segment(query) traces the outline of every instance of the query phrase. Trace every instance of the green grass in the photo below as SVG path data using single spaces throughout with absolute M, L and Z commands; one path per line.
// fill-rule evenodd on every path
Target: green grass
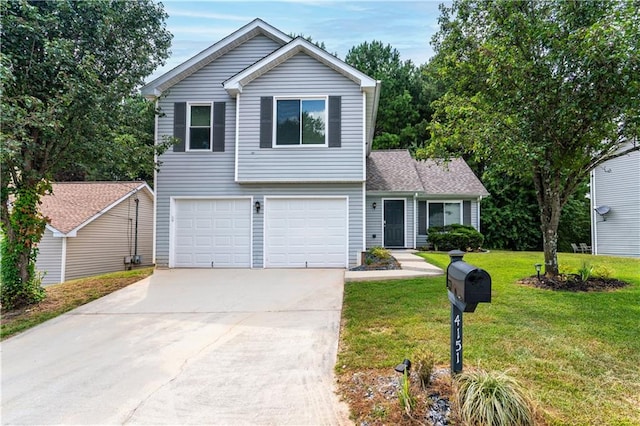
M 543 254 L 530 252 L 491 252 L 465 255 L 464 261 L 486 269 L 492 277 L 492 304 L 479 304 L 476 312 L 464 315 L 464 366 L 479 366 L 485 369 L 507 371 L 534 395 L 550 424 L 640 424 L 640 274 L 640 260 L 578 254 L 559 254 L 560 272 L 576 272 L 586 260 L 595 268 L 605 266 L 614 273 L 611 277 L 630 282 L 630 286 L 613 292 L 585 293 L 555 292 L 523 286 L 516 283 L 518 279 L 535 274 L 534 264 L 543 262 Z M 447 298 L 444 277 L 430 278 L 393 281 L 348 283 L 345 288 L 343 315 L 344 326 L 338 364 L 340 372 L 373 368 L 391 368 L 420 347 L 427 347 L 436 354 L 436 363 L 449 366 L 450 305 Z M 445 268 L 449 261 L 447 254 L 429 253 L 422 256 L 430 263 Z
M 104 296 L 153 274 L 153 268 L 149 267 L 128 271 L 123 271 L 73 280 L 45 287 L 46 297 L 42 302 L 22 309 L 10 311 L 2 311 L 2 317 L 0 335 L 0 339 L 4 339 L 56 317 L 77 307 Z

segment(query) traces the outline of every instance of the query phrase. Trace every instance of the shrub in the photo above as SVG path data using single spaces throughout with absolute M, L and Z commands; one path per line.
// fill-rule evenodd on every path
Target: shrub
M 614 274 L 614 270 L 612 269 L 606 265 L 600 265 L 594 268 L 593 267 L 592 276 L 599 278 L 608 279 L 610 279 Z
M 408 370 L 405 370 L 403 374 L 401 385 L 398 394 L 400 406 L 402 407 L 407 416 L 411 417 L 411 414 L 417 403 L 417 401 L 411 390 L 409 377 Z
M 593 271 L 593 267 L 587 262 L 583 262 L 581 267 L 578 270 L 578 274 L 583 282 L 586 282 L 591 276 Z
M 377 247 L 373 247 L 369 250 L 372 255 L 380 259 L 388 259 L 392 256 L 389 250 L 382 247 L 376 246 Z
M 426 389 L 430 383 L 431 376 L 435 362 L 434 358 L 435 358 L 434 354 L 430 350 L 422 348 L 418 350 L 414 353 L 413 358 L 415 360 L 413 365 L 419 380 L 420 384 L 423 389 Z
M 428 241 L 433 245 L 436 250 L 447 251 L 456 249 L 466 251 L 470 249 L 476 249 L 482 246 L 484 239 L 483 235 L 471 226 L 455 224 L 442 227 L 431 227 L 428 231 Z
M 461 373 L 456 379 L 457 388 L 455 394 L 456 404 L 463 424 L 468 425 L 524 426 L 534 425 L 534 412 L 532 403 L 514 379 L 501 372 L 488 372 L 480 370 Z

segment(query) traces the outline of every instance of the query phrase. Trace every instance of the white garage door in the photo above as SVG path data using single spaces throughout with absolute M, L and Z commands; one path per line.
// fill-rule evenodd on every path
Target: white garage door
M 348 243 L 347 230 L 347 199 L 341 198 L 267 198 L 265 209 L 265 267 L 347 267 L 347 247 Z
M 247 199 L 181 199 L 175 201 L 175 228 L 174 267 L 251 267 L 251 201 Z

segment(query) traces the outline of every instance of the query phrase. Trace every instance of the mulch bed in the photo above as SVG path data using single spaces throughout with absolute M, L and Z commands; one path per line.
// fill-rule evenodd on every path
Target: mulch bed
M 536 276 L 526 277 L 519 281 L 520 284 L 527 285 L 539 288 L 557 291 L 588 292 L 595 292 L 616 290 L 628 286 L 629 283 L 615 279 L 596 277 L 591 277 L 584 282 L 578 274 L 562 274 L 552 278 L 541 275 L 539 280 Z
M 360 271 L 383 270 L 394 270 L 401 269 L 400 265 L 394 257 L 390 256 L 387 258 L 382 258 L 375 256 L 369 252 L 366 252 L 363 264 L 356 267 L 349 269 L 352 271 Z

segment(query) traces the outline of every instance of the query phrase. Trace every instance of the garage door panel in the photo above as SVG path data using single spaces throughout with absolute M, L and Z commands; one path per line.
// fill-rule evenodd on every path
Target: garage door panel
M 265 266 L 270 267 L 345 267 L 347 255 L 347 200 L 343 198 L 313 198 L 271 199 L 267 198 L 266 208 L 265 239 Z
M 175 232 L 174 265 L 178 267 L 223 267 L 251 267 L 251 201 L 247 199 L 185 199 L 176 201 L 175 208 Z

